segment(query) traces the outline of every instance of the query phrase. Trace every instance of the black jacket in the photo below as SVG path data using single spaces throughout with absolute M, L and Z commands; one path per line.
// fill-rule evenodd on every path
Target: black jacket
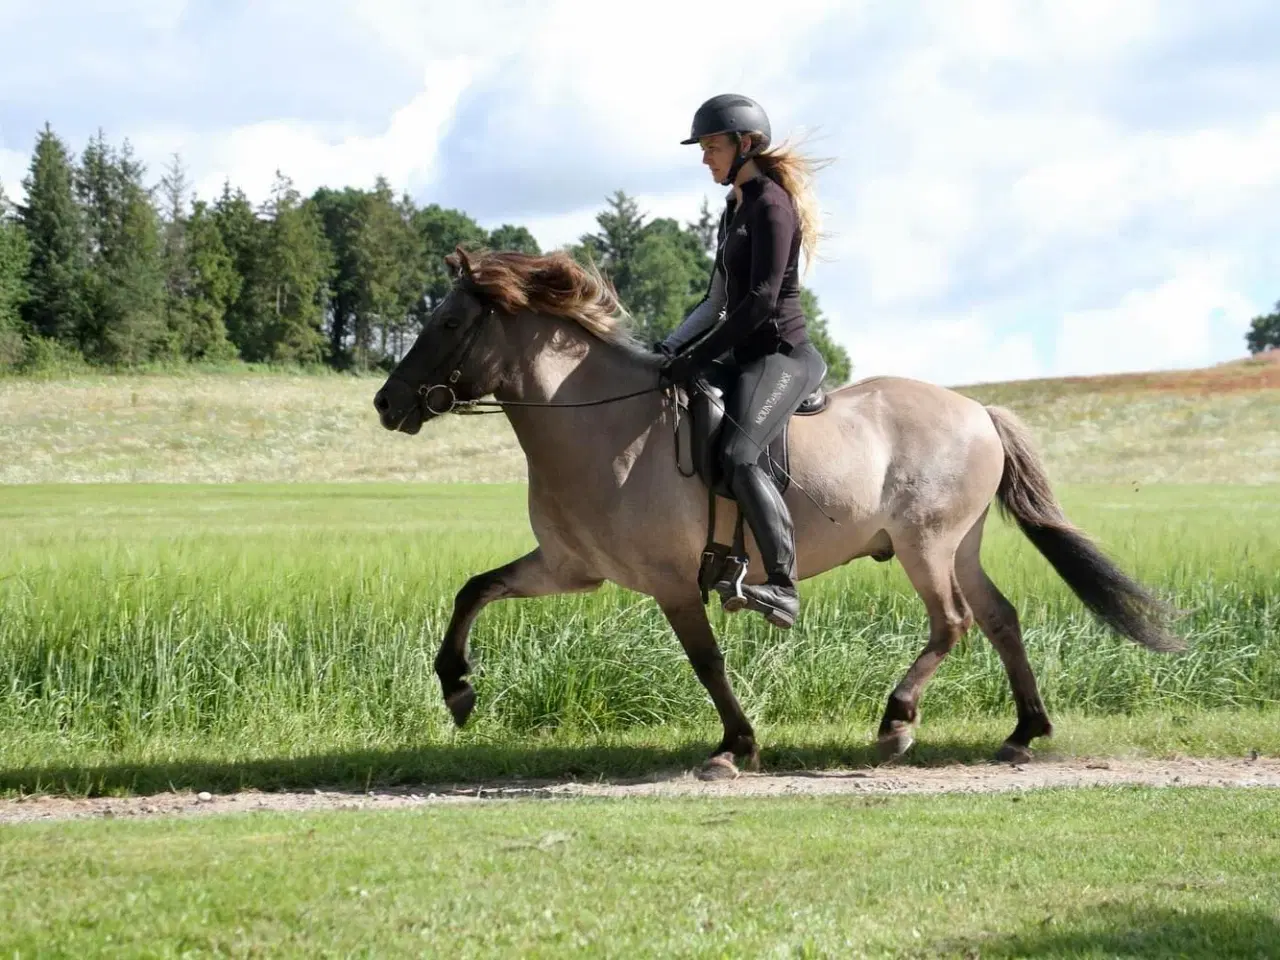
M 790 196 L 774 181 L 761 174 L 741 184 L 742 204 L 738 206 L 731 192 L 718 226 L 716 270 L 723 270 L 726 286 L 725 319 L 693 349 L 693 361 L 700 367 L 732 349 L 734 361 L 743 365 L 771 352 L 786 351 L 808 340 L 805 318 L 800 306 L 799 261 L 801 238 L 799 223 Z

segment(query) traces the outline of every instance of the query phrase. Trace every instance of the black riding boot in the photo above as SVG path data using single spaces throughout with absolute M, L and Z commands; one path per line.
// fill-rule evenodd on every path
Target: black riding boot
M 731 480 L 731 489 L 760 550 L 767 579 L 767 583 L 758 585 L 742 584 L 740 595 L 734 584 L 723 580 L 714 587 L 721 594 L 723 610 L 733 613 L 746 608 L 762 613 L 771 624 L 782 629 L 789 629 L 798 617 L 799 600 L 795 584 L 796 568 L 793 524 L 787 506 L 771 481 L 755 463 L 734 468 Z

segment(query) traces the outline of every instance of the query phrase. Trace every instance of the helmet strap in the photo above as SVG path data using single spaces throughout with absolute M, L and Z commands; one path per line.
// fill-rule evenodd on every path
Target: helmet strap
M 744 165 L 753 158 L 757 151 L 755 146 L 743 153 L 741 147 L 743 136 L 735 131 L 733 135 L 737 149 L 736 156 L 721 184 L 725 186 L 732 186 Z

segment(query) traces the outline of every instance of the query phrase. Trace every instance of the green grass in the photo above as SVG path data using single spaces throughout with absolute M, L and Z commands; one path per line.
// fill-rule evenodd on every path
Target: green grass
M 312 762 L 393 777 L 400 764 L 426 777 L 454 739 L 431 666 L 456 591 L 469 575 L 513 557 L 530 546 L 522 486 L 299 485 L 271 486 L 125 486 L 0 487 L 0 789 L 21 790 L 54 780 L 70 782 L 84 765 L 117 770 L 86 789 L 124 789 L 187 763 L 278 760 L 289 777 Z M 1207 711 L 1268 712 L 1280 701 L 1280 500 L 1274 488 L 1212 487 L 1151 488 L 1077 487 L 1063 492 L 1070 513 L 1125 566 L 1188 611 L 1181 628 L 1193 647 L 1182 657 L 1157 656 L 1101 631 L 1022 537 L 993 519 L 983 555 L 993 576 L 1020 609 L 1032 661 L 1052 715 L 1193 717 Z M 574 748 L 661 727 L 699 731 L 695 739 L 659 741 L 662 750 L 698 750 L 715 714 L 653 601 L 613 587 L 593 595 L 495 603 L 472 632 L 479 706 L 462 744 L 525 743 L 554 731 Z M 801 624 L 783 635 L 753 617 L 714 615 L 737 692 L 761 729 L 791 727 L 796 745 L 827 742 L 830 725 L 869 733 L 888 693 L 924 643 L 925 613 L 898 566 L 861 561 L 805 584 Z M 983 723 L 984 752 L 1006 734 L 1014 716 L 1003 671 L 988 643 L 975 630 L 944 664 L 921 702 L 926 722 Z
M 389 812 L 343 812 L 0 827 L 0 946 L 6 956 L 242 955 L 335 956 L 649 956 L 1266 957 L 1280 952 L 1280 798 L 1275 791 L 1099 789 L 981 796 L 521 802 Z

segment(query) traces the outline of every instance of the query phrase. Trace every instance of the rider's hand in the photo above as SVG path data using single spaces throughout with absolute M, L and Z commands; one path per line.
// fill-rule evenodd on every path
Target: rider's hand
M 694 365 L 689 353 L 670 357 L 661 369 L 660 376 L 665 382 L 674 384 L 687 382 L 694 371 Z

